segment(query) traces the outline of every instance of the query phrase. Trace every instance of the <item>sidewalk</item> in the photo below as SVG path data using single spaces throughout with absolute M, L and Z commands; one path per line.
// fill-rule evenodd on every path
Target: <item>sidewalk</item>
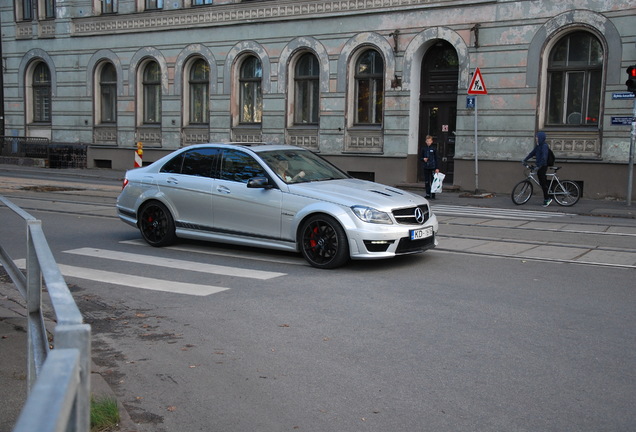
M 582 198 L 573 206 L 569 207 L 559 206 L 554 200 L 549 207 L 542 207 L 543 201 L 541 195 L 535 195 L 524 205 L 518 206 L 513 203 L 509 194 L 490 194 L 486 193 L 477 195 L 471 193 L 457 192 L 449 192 L 436 195 L 437 199 L 432 202 L 433 209 L 437 205 L 455 205 L 505 209 L 532 210 L 548 212 L 552 212 L 569 213 L 584 216 L 590 216 L 616 218 L 636 219 L 636 202 L 632 202 L 632 206 L 627 206 L 625 201 L 613 199 L 597 200 Z

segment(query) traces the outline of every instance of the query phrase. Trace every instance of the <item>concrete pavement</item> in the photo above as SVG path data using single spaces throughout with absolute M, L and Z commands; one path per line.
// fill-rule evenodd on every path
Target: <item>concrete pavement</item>
M 0 266 L 0 388 L 4 389 L 0 394 L 0 402 L 3 406 L 0 422 L 0 432 L 10 432 L 19 415 L 27 395 L 26 349 L 27 345 L 25 302 L 2 268 Z M 457 191 L 448 191 L 438 195 L 436 200 L 432 201 L 433 209 L 436 205 L 457 206 L 467 206 L 493 208 L 535 210 L 554 212 L 564 212 L 602 218 L 617 218 L 636 219 L 636 204 L 627 207 L 625 201 L 615 200 L 595 200 L 583 198 L 573 207 L 562 207 L 554 203 L 549 208 L 542 208 L 540 196 L 533 197 L 527 205 L 515 206 L 507 194 L 474 194 Z M 108 186 L 120 185 L 124 175 L 121 171 L 102 169 L 73 169 L 65 170 L 5 165 L 0 165 L 0 186 L 3 182 L 1 178 L 19 174 L 40 174 L 44 171 L 50 174 L 50 180 L 37 180 L 40 184 L 44 183 L 54 185 L 65 178 L 76 180 L 83 178 L 101 182 Z M 91 378 L 91 392 L 97 396 L 116 396 L 94 366 Z M 119 431 L 135 431 L 136 427 L 120 403 L 122 418 Z M 417 185 L 400 185 L 422 194 L 422 188 Z M 603 224 L 611 224 L 611 220 L 603 219 Z M 29 184 L 33 180 L 25 179 L 23 184 Z

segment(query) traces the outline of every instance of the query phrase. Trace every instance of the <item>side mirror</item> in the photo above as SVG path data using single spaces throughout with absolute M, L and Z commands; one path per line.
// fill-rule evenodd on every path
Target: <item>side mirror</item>
M 247 185 L 248 188 L 252 188 L 259 189 L 257 188 L 266 189 L 270 189 L 274 187 L 269 181 L 269 179 L 265 177 L 256 177 L 248 180 Z

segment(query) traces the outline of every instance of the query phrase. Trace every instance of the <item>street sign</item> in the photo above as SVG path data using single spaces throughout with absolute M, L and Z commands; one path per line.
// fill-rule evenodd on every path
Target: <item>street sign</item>
M 475 96 L 467 96 L 466 103 L 466 108 L 469 109 L 474 109 L 475 107 Z
M 612 99 L 615 100 L 630 99 L 634 99 L 635 97 L 634 93 L 630 92 L 616 92 L 612 94 Z
M 611 124 L 614 125 L 631 125 L 634 118 L 632 117 L 611 117 Z
M 487 89 L 479 68 L 476 68 L 469 86 L 468 89 L 468 95 L 481 94 L 487 94 Z

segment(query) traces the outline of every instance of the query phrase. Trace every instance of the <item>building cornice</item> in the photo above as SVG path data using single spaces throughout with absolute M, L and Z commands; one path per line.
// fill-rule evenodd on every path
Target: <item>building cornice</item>
M 445 7 L 461 7 L 496 3 L 496 0 L 345 0 L 312 0 L 296 1 L 272 1 L 253 3 L 238 3 L 183 9 L 146 12 L 122 15 L 107 15 L 77 18 L 73 19 L 73 36 L 83 36 L 102 35 L 106 32 L 118 33 L 177 30 L 191 28 L 230 25 L 259 22 L 323 18 L 333 16 L 352 15 L 364 13 L 376 13 L 408 9 L 425 9 Z

